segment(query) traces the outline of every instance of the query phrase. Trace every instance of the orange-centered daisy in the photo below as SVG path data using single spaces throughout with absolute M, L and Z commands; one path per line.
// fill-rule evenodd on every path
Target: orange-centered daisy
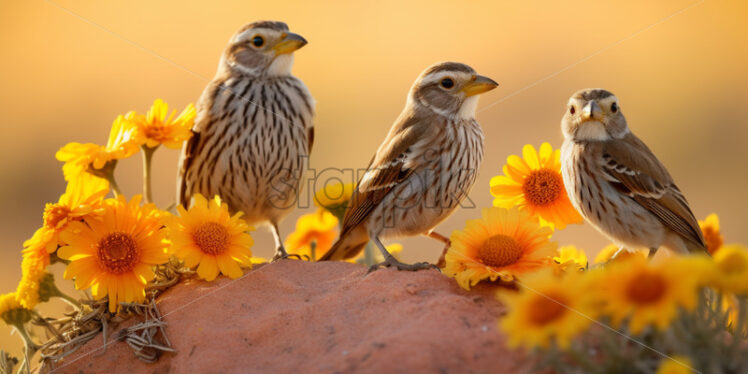
M 59 239 L 59 234 L 71 221 L 80 220 L 90 215 L 99 215 L 102 211 L 102 202 L 104 197 L 109 191 L 108 182 L 103 179 L 94 177 L 87 173 L 82 173 L 69 181 L 66 190 L 57 203 L 48 203 L 43 214 L 43 226 L 35 232 L 32 238 L 24 242 L 25 251 L 33 251 L 37 248 L 44 247 L 48 253 L 54 252 L 61 243 Z
M 619 325 L 624 319 L 629 319 L 629 327 L 632 333 L 639 334 L 648 324 L 664 330 L 677 315 L 679 308 L 691 310 L 696 306 L 700 279 L 698 275 L 702 270 L 703 261 L 695 261 L 691 258 L 672 257 L 655 265 L 638 258 L 612 264 L 599 273 L 601 278 L 595 282 L 601 286 L 596 290 L 597 298 L 604 302 L 604 312 L 611 317 L 614 324 Z
M 99 299 L 109 295 L 109 310 L 115 312 L 120 302 L 142 302 L 145 298 L 144 285 L 154 277 L 153 266 L 168 262 L 168 243 L 155 206 L 151 204 L 140 206 L 140 195 L 127 202 L 122 195 L 117 199 L 107 199 L 104 203 L 102 217 L 90 217 L 81 222 L 71 222 L 60 234 L 62 241 L 68 244 L 57 251 L 59 257 L 70 261 L 64 274 L 65 279 L 75 279 L 76 289 L 85 289 L 90 287 L 94 298 Z
M 454 231 L 451 236 L 452 244 L 445 257 L 446 263 L 444 271 L 447 275 L 454 277 L 463 288 L 468 289 L 483 279 L 511 281 L 518 275 L 538 269 L 551 263 L 551 256 L 555 255 L 556 243 L 548 241 L 553 230 L 540 226 L 539 222 L 526 211 L 522 211 L 517 208 L 508 209 L 500 208 L 488 208 L 483 210 L 481 219 L 467 221 L 466 228 L 461 231 Z
M 517 206 L 530 211 L 532 215 L 540 216 L 542 222 L 562 229 L 568 224 L 582 222 L 582 218 L 571 205 L 565 189 L 560 169 L 560 150 L 553 150 L 549 143 L 542 143 L 539 154 L 532 145 L 526 145 L 523 149 L 523 159 L 515 155 L 509 156 L 503 168 L 504 175 L 495 176 L 490 180 L 491 194 L 495 197 L 494 206 L 506 208 Z
M 233 279 L 241 277 L 243 273 L 241 267 L 252 267 L 250 247 L 254 244 L 251 237 L 247 232 L 252 229 L 240 218 L 241 212 L 231 216 L 228 210 L 228 206 L 222 202 L 218 196 L 209 201 L 201 195 L 195 194 L 193 206 L 188 210 L 181 206 L 177 207 L 180 216 L 172 216 L 166 219 L 169 238 L 172 242 L 174 255 L 184 261 L 185 266 L 192 268 L 197 266 L 197 272 L 200 277 L 208 281 L 212 281 L 218 276 L 219 272 Z
M 313 261 L 325 254 L 331 247 L 333 242 L 337 236 L 337 230 L 338 220 L 333 214 L 326 210 L 319 210 L 319 211 L 299 217 L 296 224 L 296 230 L 288 236 L 284 244 L 289 253 L 308 256 Z M 312 253 L 312 245 L 314 245 L 314 253 Z
M 75 142 L 69 143 L 62 147 L 55 155 L 58 160 L 64 162 L 63 170 L 66 180 L 73 178 L 81 173 L 86 171 L 90 168 L 97 169 L 101 169 L 110 161 L 126 158 L 131 156 L 139 151 L 139 146 L 145 142 L 143 136 L 135 125 L 120 115 L 114 120 L 106 146 L 103 146 L 91 143 L 79 143 Z
M 500 320 L 500 327 L 508 334 L 510 345 L 515 346 L 521 345 L 529 348 L 540 347 L 547 347 L 553 342 L 565 349 L 574 337 L 587 328 L 593 315 L 594 311 L 589 300 L 586 295 L 584 282 L 586 278 L 578 274 L 571 274 L 562 278 L 554 277 L 550 271 L 541 271 L 527 277 L 519 283 L 520 289 L 518 293 L 506 291 L 499 293 L 499 297 L 503 300 L 509 309 L 509 313 Z
M 179 149 L 184 141 L 188 140 L 192 135 L 191 129 L 193 125 L 196 114 L 196 108 L 190 103 L 175 119 L 176 110 L 169 114 L 169 109 L 167 104 L 161 99 L 156 99 L 146 115 L 139 115 L 133 112 L 128 113 L 126 117 L 135 124 L 140 132 L 145 136 L 146 146 L 153 148 L 161 144 L 172 149 Z

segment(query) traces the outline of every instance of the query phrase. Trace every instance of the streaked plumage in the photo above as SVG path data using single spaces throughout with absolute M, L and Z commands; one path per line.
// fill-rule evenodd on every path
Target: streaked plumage
M 305 160 L 311 152 L 313 136 L 314 101 L 305 85 L 290 73 L 293 57 L 293 52 L 307 43 L 302 37 L 289 32 L 286 23 L 263 21 L 246 25 L 232 37 L 221 59 L 216 76 L 203 92 L 197 107 L 198 113 L 193 129 L 194 135 L 184 147 L 180 161 L 177 189 L 178 202 L 186 207 L 195 193 L 210 197 L 217 194 L 227 203 L 232 211 L 243 211 L 245 219 L 251 224 L 269 223 L 275 237 L 277 249 L 276 258 L 286 255 L 276 226 L 296 204 Z
M 664 166 L 643 142 L 630 131 L 619 106 L 618 99 L 610 92 L 599 89 L 588 89 L 577 92 L 570 98 L 567 109 L 562 121 L 562 128 L 565 138 L 562 150 L 562 171 L 569 196 L 576 209 L 595 227 L 623 248 L 632 249 L 642 247 L 651 248 L 651 257 L 661 245 L 678 252 L 705 252 L 705 242 L 698 224 L 684 196 Z
M 405 265 L 393 260 L 379 240 L 380 237 L 409 236 L 430 233 L 434 227 L 449 216 L 466 196 L 475 181 L 483 154 L 483 132 L 474 117 L 478 94 L 494 88 L 498 85 L 490 79 L 477 75 L 473 69 L 464 64 L 448 62 L 431 66 L 422 73 L 411 88 L 405 108 L 378 149 L 354 193 L 344 219 L 340 239 L 320 260 L 339 260 L 356 256 L 371 238 L 386 257 L 385 266 L 394 265 L 401 269 L 415 270 L 425 268 L 425 264 Z

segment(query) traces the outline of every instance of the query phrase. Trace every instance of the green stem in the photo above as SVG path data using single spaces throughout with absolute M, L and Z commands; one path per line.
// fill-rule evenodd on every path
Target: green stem
M 48 300 L 52 297 L 58 297 L 72 306 L 78 311 L 82 310 L 82 306 L 79 301 L 69 295 L 68 295 L 59 289 L 54 282 L 54 278 L 51 274 L 47 274 L 43 279 L 43 281 L 40 285 L 40 299 L 44 300 Z
M 156 151 L 157 147 L 149 147 L 146 145 L 142 145 L 143 155 L 143 191 L 144 195 L 145 203 L 152 203 L 151 180 L 151 170 L 153 153 Z
M 109 182 L 115 198 L 122 194 L 120 188 L 117 183 L 113 175 L 111 178 L 107 178 Z
M 114 175 L 114 171 L 117 164 L 117 160 L 111 160 L 104 165 L 101 169 L 95 169 L 91 166 L 89 166 L 88 171 L 95 176 L 106 179 L 109 183 L 115 197 L 115 198 L 122 193 L 115 179 Z
M 23 325 L 16 325 L 12 326 L 18 331 L 24 342 L 24 349 L 25 355 L 24 360 L 17 373 L 22 373 L 25 367 L 26 373 L 30 373 L 30 361 L 32 357 L 38 349 L 38 345 L 35 344 L 31 338 Z
M 316 252 L 316 248 L 317 244 L 316 241 L 312 241 L 310 244 L 310 249 L 311 261 L 314 262 L 317 260 Z
M 72 306 L 77 310 L 81 310 L 81 305 L 78 300 L 60 291 L 58 295 L 55 295 L 67 303 Z
M 37 344 L 35 344 L 31 338 L 23 325 L 17 326 L 19 325 L 13 325 L 14 328 L 18 331 L 24 342 L 25 348 L 33 353 L 31 354 L 35 353 L 38 348 Z

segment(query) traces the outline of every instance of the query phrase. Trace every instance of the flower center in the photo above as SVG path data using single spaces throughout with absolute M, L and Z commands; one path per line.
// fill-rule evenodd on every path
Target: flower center
M 63 221 L 67 218 L 71 211 L 68 207 L 57 204 L 47 204 L 43 215 L 44 225 L 49 228 L 57 228 L 61 221 Z
M 647 272 L 640 275 L 632 282 L 628 286 L 626 290 L 628 299 L 637 304 L 649 304 L 657 301 L 664 295 L 667 285 L 661 275 L 654 273 Z
M 566 311 L 564 306 L 566 303 L 566 299 L 557 295 L 551 293 L 544 296 L 539 295 L 533 300 L 531 308 L 529 308 L 528 315 L 529 320 L 535 325 L 542 326 L 563 316 Z
M 524 194 L 526 199 L 531 205 L 538 206 L 544 206 L 555 202 L 561 195 L 563 188 L 563 182 L 559 173 L 547 168 L 542 168 L 531 172 L 525 179 L 522 188 Z
M 484 241 L 479 250 L 479 258 L 486 265 L 494 267 L 503 267 L 517 262 L 523 253 L 522 248 L 513 237 L 505 235 L 499 234 L 491 237 Z
M 169 129 L 163 124 L 160 121 L 156 123 L 143 128 L 144 133 L 147 138 L 159 140 L 167 138 L 167 133 Z
M 114 232 L 101 239 L 98 244 L 98 261 L 101 266 L 111 273 L 118 274 L 124 273 L 132 270 L 139 261 L 139 252 L 135 241 L 130 234 L 118 232 Z
M 223 253 L 227 249 L 229 241 L 229 233 L 223 225 L 215 222 L 206 222 L 199 226 L 193 233 L 193 239 L 197 246 L 205 253 L 215 255 Z
M 730 274 L 740 274 L 748 271 L 748 259 L 742 255 L 738 253 L 733 252 L 719 261 L 718 266 L 723 273 Z
M 723 239 L 718 230 L 716 230 L 712 227 L 706 227 L 703 229 L 703 233 L 707 247 L 708 252 L 713 255 L 723 244 Z

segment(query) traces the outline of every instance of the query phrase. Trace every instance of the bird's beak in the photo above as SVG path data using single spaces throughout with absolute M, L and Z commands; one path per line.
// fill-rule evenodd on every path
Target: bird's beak
M 299 49 L 308 43 L 307 40 L 300 35 L 293 33 L 284 33 L 282 40 L 278 43 L 272 48 L 275 51 L 276 55 L 286 54 L 291 53 Z
M 597 105 L 596 101 L 592 100 L 593 101 L 588 102 L 586 106 L 582 109 L 582 118 L 585 120 L 593 120 L 601 118 L 602 112 L 601 108 Z
M 493 80 L 485 76 L 475 75 L 471 81 L 464 86 L 461 90 L 468 97 L 483 93 L 491 90 L 497 87 L 499 84 Z

